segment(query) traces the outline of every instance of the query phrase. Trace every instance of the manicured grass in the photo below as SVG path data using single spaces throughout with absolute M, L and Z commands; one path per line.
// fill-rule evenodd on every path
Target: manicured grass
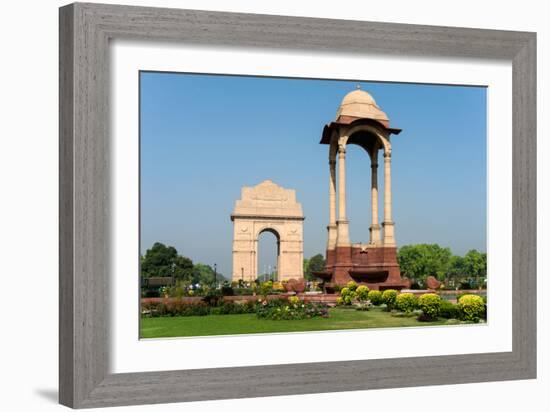
M 445 324 L 447 320 L 443 319 L 433 322 L 418 322 L 415 317 L 393 317 L 389 313 L 377 308 L 366 311 L 359 311 L 352 309 L 330 308 L 330 318 L 316 318 L 301 320 L 272 320 L 258 319 L 255 314 L 194 316 L 188 317 L 172 317 L 142 318 L 140 326 L 142 338 L 225 335 L 234 334 L 287 332 L 356 329 L 392 327 L 427 326 Z

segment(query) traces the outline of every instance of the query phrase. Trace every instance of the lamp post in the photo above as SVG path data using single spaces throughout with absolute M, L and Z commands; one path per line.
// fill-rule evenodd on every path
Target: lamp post
M 241 279 L 243 283 L 244 281 L 244 267 L 241 267 Z
M 217 287 L 217 265 L 218 264 L 214 263 L 214 283 L 216 289 Z

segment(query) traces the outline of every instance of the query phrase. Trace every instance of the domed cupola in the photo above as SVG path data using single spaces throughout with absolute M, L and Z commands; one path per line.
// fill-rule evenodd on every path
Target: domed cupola
M 336 122 L 349 123 L 350 120 L 361 119 L 369 119 L 377 121 L 381 123 L 386 127 L 389 127 L 389 117 L 380 108 L 372 96 L 368 92 L 358 89 L 347 94 L 343 99 L 337 111 L 336 118 Z

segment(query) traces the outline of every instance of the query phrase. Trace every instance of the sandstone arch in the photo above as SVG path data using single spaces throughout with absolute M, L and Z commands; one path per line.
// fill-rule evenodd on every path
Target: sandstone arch
M 241 199 L 237 200 L 231 218 L 234 224 L 233 233 L 233 261 L 232 280 L 254 281 L 258 275 L 258 239 L 260 234 L 266 230 L 274 233 L 278 241 L 278 255 L 277 270 L 278 280 L 284 280 L 303 277 L 303 214 L 301 204 L 296 201 L 296 195 L 294 190 L 281 187 L 270 180 L 265 180 L 255 187 L 242 187 Z

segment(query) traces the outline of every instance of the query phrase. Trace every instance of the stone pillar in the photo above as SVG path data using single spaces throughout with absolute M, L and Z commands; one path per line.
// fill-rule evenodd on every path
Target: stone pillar
M 252 281 L 256 279 L 258 275 L 258 262 L 257 257 L 258 243 L 258 239 L 256 239 L 254 243 L 254 247 L 250 254 L 250 261 L 251 259 L 250 267 L 250 271 L 247 277 L 246 269 L 245 272 L 245 281 Z
M 392 209 L 391 186 L 391 151 L 385 149 L 384 154 L 384 221 L 382 225 L 384 229 L 384 245 L 389 246 L 395 246 L 394 229 L 394 223 L 392 219 Z
M 345 158 L 346 150 L 345 145 L 339 145 L 338 152 L 338 169 L 339 173 L 338 180 L 338 210 L 337 233 L 337 246 L 350 246 L 349 233 L 349 223 L 346 216 L 346 188 L 345 165 Z
M 371 157 L 371 215 L 370 238 L 370 244 L 380 244 L 380 228 L 378 210 L 378 148 L 374 148 Z
M 336 222 L 336 158 L 331 156 L 329 160 L 329 212 L 328 237 L 327 250 L 333 250 L 336 246 L 337 227 Z

